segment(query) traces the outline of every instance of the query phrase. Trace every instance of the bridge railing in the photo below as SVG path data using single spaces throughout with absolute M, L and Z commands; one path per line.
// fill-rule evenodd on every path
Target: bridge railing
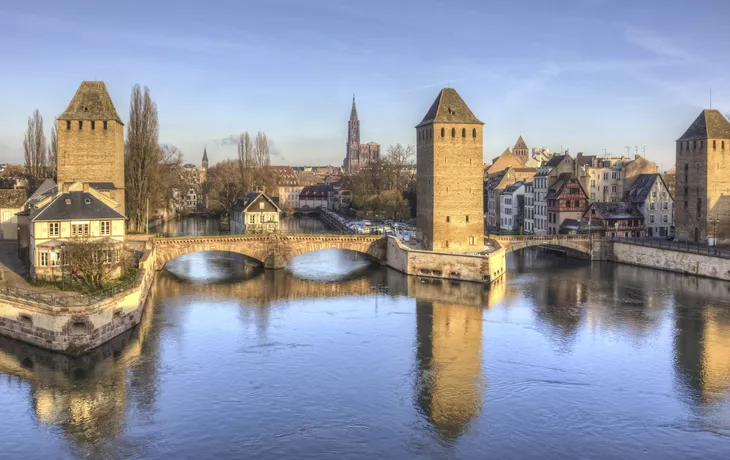
M 669 249 L 683 252 L 701 254 L 725 258 L 730 258 L 730 250 L 718 248 L 713 246 L 703 245 L 686 242 L 677 242 L 662 240 L 629 238 L 623 237 L 610 237 L 609 239 L 612 241 L 643 246 Z
M 523 235 L 489 235 L 488 237 L 491 239 L 507 241 L 547 241 L 562 240 L 569 241 L 574 240 L 583 241 L 591 239 L 588 235 Z

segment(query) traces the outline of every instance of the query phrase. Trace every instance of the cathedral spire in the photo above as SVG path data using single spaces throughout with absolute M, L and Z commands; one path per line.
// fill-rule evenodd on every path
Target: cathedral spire
M 204 151 L 202 159 L 202 167 L 206 169 L 208 168 L 208 162 L 209 164 L 207 153 L 207 147 L 204 147 Z
M 358 119 L 357 110 L 356 111 L 355 95 L 353 94 L 352 106 L 350 118 L 351 121 L 356 120 Z

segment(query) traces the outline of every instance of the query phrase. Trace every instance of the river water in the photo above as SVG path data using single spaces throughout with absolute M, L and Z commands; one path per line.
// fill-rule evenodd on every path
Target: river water
M 214 252 L 192 254 L 173 260 L 157 279 L 141 325 L 76 361 L 0 337 L 0 458 L 19 459 L 83 458 L 430 459 L 467 458 L 730 459 L 730 284 L 623 265 L 589 262 L 535 250 L 509 255 L 507 281 L 488 288 L 473 283 L 425 282 L 376 265 L 352 253 L 332 250 L 308 253 L 290 261 L 285 271 L 249 271 L 241 256 Z

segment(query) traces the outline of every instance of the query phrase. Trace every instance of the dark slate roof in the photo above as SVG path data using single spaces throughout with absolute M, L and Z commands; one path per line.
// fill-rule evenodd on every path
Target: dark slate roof
M 640 174 L 636 179 L 632 187 L 628 192 L 628 197 L 629 201 L 634 203 L 645 202 L 650 193 L 653 186 L 657 179 L 662 181 L 660 174 Z
M 47 205 L 37 210 L 32 210 L 31 217 L 31 221 L 73 220 L 86 219 L 124 219 L 125 217 L 117 211 L 104 203 L 89 192 L 77 191 L 74 191 L 60 194 Z M 88 205 L 85 200 L 89 200 Z
M 88 184 L 93 188 L 101 191 L 112 190 L 116 190 L 117 188 L 113 183 L 109 182 L 92 182 Z
M 560 227 L 562 229 L 575 230 L 579 230 L 581 225 L 579 221 L 575 219 L 564 219 L 564 220 Z
M 41 184 L 34 192 L 29 198 L 29 200 L 33 200 L 36 198 L 46 194 L 46 193 L 55 189 L 56 188 L 56 184 L 54 180 L 50 178 L 46 178 Z
M 643 216 L 633 203 L 627 202 L 595 202 L 591 204 L 604 219 L 610 220 L 643 218 Z M 587 212 L 590 212 L 590 208 Z
M 422 121 L 416 127 L 432 123 L 448 123 L 471 124 L 483 124 L 471 111 L 455 89 L 451 88 L 443 88 L 438 95 Z
M 333 187 L 329 185 L 315 185 L 313 186 L 308 186 L 304 187 L 300 193 L 300 199 L 313 198 L 327 198 L 330 191 L 332 191 Z
M 713 109 L 704 109 L 683 135 L 677 141 L 700 139 L 730 139 L 730 122 L 723 116 L 719 110 Z
M 57 118 L 60 120 L 115 120 L 123 124 L 115 108 L 104 82 L 100 81 L 83 81 L 66 109 L 62 115 Z
M 514 150 L 520 149 L 529 150 L 522 136 L 520 135 L 514 147 Z
M 23 207 L 23 206 L 27 199 L 27 190 L 23 189 L 0 189 L 0 208 L 4 208 L 17 209 Z
M 351 110 L 350 119 L 351 121 L 358 120 L 358 117 L 356 108 L 355 97 L 353 93 L 352 107 Z
M 566 157 L 566 155 L 557 155 L 555 156 L 554 156 L 547 162 L 545 166 L 550 167 L 555 167 L 559 165 Z
M 597 157 L 597 155 L 583 155 L 582 153 L 578 153 L 576 157 L 576 159 L 578 166 L 592 166 Z
M 233 211 L 241 212 L 246 210 L 259 196 L 262 196 L 271 203 L 280 211 L 278 202 L 278 198 L 273 199 L 267 195 L 262 192 L 254 191 L 246 194 L 244 198 L 238 200 L 235 206 L 233 207 Z
M 504 192 L 508 193 L 512 193 L 521 187 L 524 183 L 520 181 L 518 182 L 516 182 L 508 186 L 504 189 Z

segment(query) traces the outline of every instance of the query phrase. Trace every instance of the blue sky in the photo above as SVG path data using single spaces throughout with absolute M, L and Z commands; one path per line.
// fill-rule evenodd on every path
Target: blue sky
M 486 0 L 352 1 L 343 0 L 171 1 L 122 2 L 37 0 L 33 2 L 2 2 L 0 15 L 0 161 L 20 161 L 27 118 L 37 107 L 48 123 L 63 111 L 81 80 L 105 80 L 122 119 L 128 119 L 129 94 L 135 82 L 149 86 L 159 108 L 161 142 L 177 145 L 189 161 L 198 163 L 205 145 L 213 162 L 236 154 L 228 138 L 244 130 L 265 130 L 274 143 L 274 164 L 341 164 L 344 153 L 351 96 L 356 93 L 363 140 L 382 144 L 415 143 L 415 128 L 442 86 L 454 86 L 485 125 L 484 160 L 494 158 L 522 134 L 530 147 L 568 148 L 573 152 L 622 154 L 627 145 L 646 149 L 647 157 L 667 169 L 674 161 L 674 141 L 709 103 L 709 91 L 713 87 L 713 107 L 730 113 L 729 0 L 536 0 L 490 1 Z

